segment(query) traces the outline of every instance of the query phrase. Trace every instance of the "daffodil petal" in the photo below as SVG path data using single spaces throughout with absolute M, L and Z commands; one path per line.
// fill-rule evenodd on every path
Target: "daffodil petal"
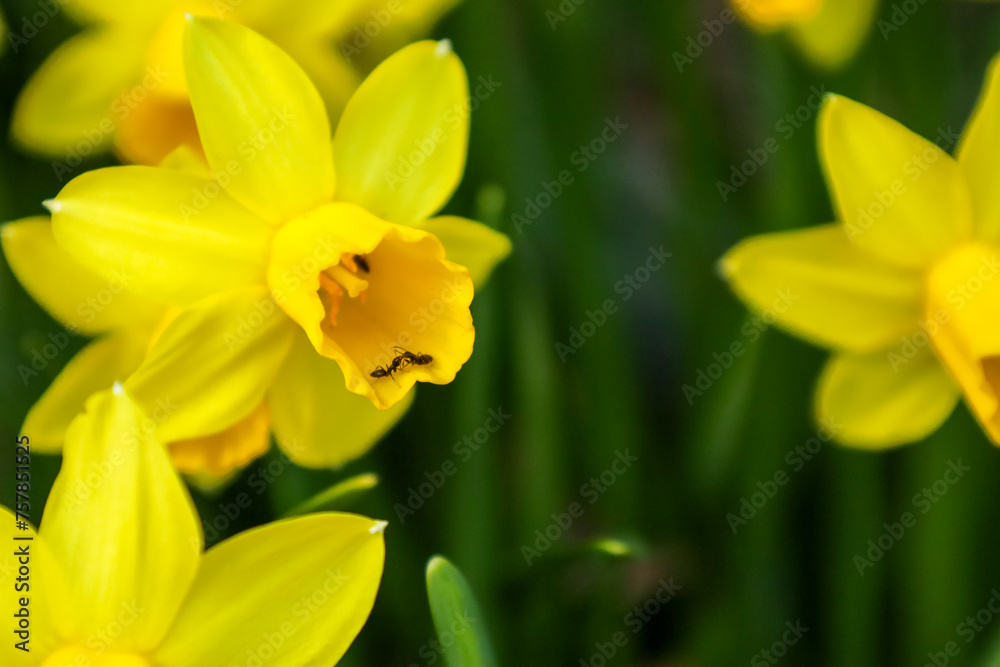
M 83 410 L 86 399 L 96 392 L 110 388 L 117 381 L 123 381 L 139 367 L 145 353 L 149 336 L 143 336 L 141 331 L 120 331 L 92 342 L 73 357 L 27 414 L 22 431 L 31 435 L 33 449 L 45 453 L 53 453 L 62 450 L 66 430 L 75 417 Z
M 166 156 L 179 147 L 184 147 L 201 152 L 201 144 L 193 111 L 187 99 L 152 91 L 140 102 L 134 103 L 128 114 L 120 119 L 115 137 L 115 149 L 124 162 L 145 165 L 156 165 L 161 163 Z
M 111 167 L 88 172 L 71 181 L 50 204 L 56 241 L 87 268 L 109 279 L 117 277 L 136 293 L 172 305 L 188 305 L 208 295 L 234 289 L 264 284 L 264 269 L 273 228 L 226 195 L 215 182 L 171 170 L 139 166 Z
M 379 40 L 373 45 L 378 52 L 387 53 L 410 41 L 415 37 L 426 33 L 440 20 L 443 15 L 455 7 L 461 0 L 411 0 L 405 3 L 400 3 L 399 10 L 394 19 L 379 36 Z M 381 0 L 368 0 L 369 12 L 373 10 L 378 11 Z
M 219 17 L 248 26 L 255 30 L 280 35 L 295 35 L 305 37 L 339 37 L 358 21 L 367 16 L 367 21 L 373 18 L 366 13 L 370 9 L 386 9 L 385 5 L 378 5 L 372 0 L 340 0 L 334 3 L 327 0 L 298 0 L 295 11 L 288 11 L 286 6 L 276 2 L 251 2 L 233 3 L 231 11 L 219 13 Z
M 926 346 L 908 358 L 898 353 L 895 357 L 884 351 L 862 354 L 845 353 L 833 356 L 821 377 L 817 394 L 817 412 L 823 426 L 844 444 L 863 448 L 878 449 L 909 443 L 922 439 L 938 428 L 951 413 L 960 396 L 959 390 Z
M 70 577 L 68 592 L 74 601 L 67 613 L 76 614 L 71 635 L 63 638 L 70 643 L 90 641 L 99 632 L 108 637 L 110 628 L 122 629 L 107 649 L 147 651 L 158 645 L 170 626 L 196 574 L 202 541 L 196 511 L 161 444 L 150 436 L 151 422 L 119 386 L 94 396 L 68 430 L 62 468 L 46 504 L 40 534 Z
M 297 34 L 295 39 L 282 40 L 279 44 L 305 71 L 321 95 L 330 118 L 338 118 L 353 93 L 361 82 L 361 78 L 358 72 L 340 53 L 336 53 L 326 37 L 319 39 L 310 39 Z M 283 12 L 288 16 L 297 12 Z M 335 3 L 325 3 L 331 6 Z
M 0 554 L 0 589 L 8 593 L 0 598 L 0 614 L 10 622 L 9 638 L 0 645 L 0 662 L 11 667 L 35 667 L 58 642 L 55 619 L 64 612 L 59 597 L 63 580 L 57 566 L 33 526 L 26 522 L 23 530 L 17 527 L 23 519 L 0 504 L 0 520 L 4 527 L 0 533 L 7 547 Z M 27 600 L 28 618 L 24 636 L 14 633 L 19 630 L 22 598 Z M 26 566 L 28 581 L 19 581 L 22 566 Z M 15 644 L 25 640 L 29 651 L 19 650 Z M 27 562 L 23 563 L 19 551 L 28 549 Z M 14 450 L 11 446 L 10 455 L 14 457 Z
M 811 17 L 790 27 L 790 35 L 810 60 L 823 67 L 832 68 L 838 67 L 855 55 L 867 36 L 874 22 L 877 0 L 825 0 L 819 12 Z
M 495 267 L 510 254 L 512 247 L 509 237 L 481 223 L 454 216 L 442 216 L 421 221 L 413 226 L 433 234 L 444 244 L 448 260 L 468 268 L 474 284 L 477 288 L 484 284 Z
M 208 179 L 212 177 L 211 171 L 199 149 L 197 151 L 187 146 L 179 146 L 164 157 L 158 166 L 163 168 L 181 172 L 191 175 Z
M 731 0 L 734 11 L 750 24 L 761 30 L 772 30 L 792 24 L 803 22 L 817 15 L 825 3 L 824 0 Z
M 116 99 L 132 86 L 142 70 L 142 41 L 129 29 L 93 29 L 75 36 L 56 50 L 41 66 L 21 92 L 14 109 L 11 128 L 14 138 L 29 149 L 69 160 L 100 152 L 110 146 L 124 106 L 116 107 Z M 72 171 L 71 162 L 66 162 L 56 176 Z
M 277 441 L 285 453 L 297 464 L 309 467 L 338 467 L 361 456 L 385 435 L 405 414 L 413 400 L 414 391 L 388 410 L 377 410 L 367 398 L 348 391 L 344 385 L 343 374 L 337 363 L 319 356 L 304 335 L 299 334 L 288 358 L 275 380 L 268 397 Z
M 85 268 L 56 243 L 49 218 L 39 216 L 10 223 L 0 228 L 0 241 L 9 266 L 29 294 L 51 314 L 71 331 L 92 335 L 127 326 L 138 326 L 155 321 L 163 311 L 162 307 L 139 297 L 128 289 L 128 281 L 120 277 L 104 278 Z
M 226 189 L 233 197 L 271 222 L 283 222 L 331 200 L 334 192 L 334 178 L 329 121 L 320 95 L 301 68 L 277 46 L 246 27 L 215 19 L 192 18 L 185 35 L 185 68 L 191 100 L 205 153 L 216 174 L 227 174 Z
M 924 267 L 952 246 L 970 238 L 972 233 L 972 209 L 969 191 L 958 163 L 936 145 L 920 137 L 881 113 L 843 97 L 830 95 L 822 107 L 820 122 L 820 146 L 825 172 L 839 215 L 853 241 L 861 248 L 885 260 L 904 267 Z
M 968 182 L 973 202 L 977 237 L 985 241 L 1000 241 L 1000 190 L 997 186 L 1000 178 L 1000 167 L 996 163 L 996 157 L 1000 149 L 1000 57 L 995 57 L 989 67 L 985 83 L 975 110 L 962 135 L 958 151 L 958 161 Z
M 468 139 L 469 92 L 465 69 L 448 42 L 423 41 L 408 46 L 389 58 L 373 71 L 352 97 L 340 119 L 334 139 L 334 154 L 338 176 L 337 199 L 358 204 L 385 220 L 402 224 L 410 224 L 430 216 L 446 203 L 459 183 L 464 170 Z
M 175 467 L 180 471 L 200 479 L 217 479 L 246 465 L 267 451 L 270 443 L 270 417 L 266 404 L 262 404 L 245 418 L 225 430 L 198 438 L 172 442 L 167 445 Z
M 157 437 L 162 442 L 171 442 L 210 435 L 227 429 L 248 416 L 261 402 L 269 385 L 286 357 L 295 328 L 263 288 L 228 293 L 211 297 L 183 311 L 169 323 L 153 345 L 142 365 L 125 384 L 130 393 L 157 423 Z
M 333 513 L 312 515 L 273 523 L 227 540 L 205 554 L 199 574 L 169 636 L 153 656 L 155 664 L 171 667 L 242 664 L 255 655 L 266 654 L 268 667 L 318 667 L 337 663 L 366 621 L 375 600 L 383 569 L 384 547 L 382 524 L 363 517 Z
M 63 8 L 79 21 L 86 23 L 101 22 L 101 23 L 134 25 L 148 23 L 165 13 L 172 8 L 181 6 L 181 2 L 177 0 L 146 0 L 142 2 L 135 2 L 131 0 L 72 0 L 72 2 L 66 2 Z
M 918 274 L 883 263 L 852 245 L 838 224 L 757 236 L 739 243 L 720 261 L 720 269 L 736 293 L 756 310 L 761 311 L 767 324 L 774 322 L 794 333 L 824 346 L 861 352 L 880 349 L 913 330 L 921 313 L 922 285 Z
M 937 265 L 928 277 L 924 320 L 935 348 L 944 365 L 963 390 L 968 405 L 994 443 L 1000 445 L 1000 331 L 996 325 L 997 310 L 1000 305 L 1000 247 L 969 244 L 955 250 Z

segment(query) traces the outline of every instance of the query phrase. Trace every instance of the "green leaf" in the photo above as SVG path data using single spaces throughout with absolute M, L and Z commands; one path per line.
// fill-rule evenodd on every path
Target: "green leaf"
M 296 506 L 284 514 L 284 518 L 302 515 L 312 512 L 342 510 L 348 507 L 360 494 L 373 488 L 378 484 L 378 476 L 372 473 L 365 473 L 340 482 Z
M 497 663 L 492 650 L 484 620 L 469 585 L 459 570 L 443 557 L 436 556 L 429 561 L 426 574 L 429 600 L 437 634 L 444 651 L 445 661 L 449 667 L 496 667 Z

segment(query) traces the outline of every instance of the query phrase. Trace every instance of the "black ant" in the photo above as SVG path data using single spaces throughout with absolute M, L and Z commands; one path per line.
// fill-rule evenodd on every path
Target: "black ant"
M 391 363 L 384 366 L 377 366 L 370 374 L 370 376 L 376 379 L 380 379 L 384 377 L 390 377 L 395 381 L 393 377 L 393 373 L 397 372 L 401 369 L 403 362 L 403 358 L 401 355 L 394 358 Z
M 410 365 L 427 365 L 433 362 L 433 356 L 421 353 L 412 353 L 396 345 L 394 349 L 401 353 L 394 361 L 401 359 Z
M 377 380 L 386 377 L 391 377 L 394 381 L 393 374 L 403 369 L 408 365 L 427 365 L 433 362 L 433 356 L 420 353 L 415 354 L 396 345 L 394 349 L 400 353 L 386 366 L 377 366 L 369 375 Z
M 360 255 L 356 254 L 352 258 L 356 265 L 362 272 L 366 273 L 370 273 L 370 267 L 366 259 Z

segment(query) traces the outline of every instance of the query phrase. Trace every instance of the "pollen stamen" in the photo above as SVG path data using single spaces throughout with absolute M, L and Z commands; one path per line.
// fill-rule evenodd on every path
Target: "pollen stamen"
M 369 286 L 368 281 L 357 276 L 358 267 L 352 256 L 344 254 L 341 259 L 341 263 L 327 269 L 319 274 L 320 288 L 320 295 L 328 314 L 328 320 L 331 325 L 335 326 L 342 299 L 345 293 L 351 298 L 360 298 L 363 304 Z

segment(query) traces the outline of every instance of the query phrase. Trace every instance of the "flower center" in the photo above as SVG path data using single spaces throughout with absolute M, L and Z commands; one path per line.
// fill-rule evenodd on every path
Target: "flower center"
M 362 276 L 367 273 L 368 262 L 363 256 L 349 253 L 343 253 L 340 259 L 340 263 L 326 269 L 319 274 L 320 288 L 317 292 L 323 304 L 327 314 L 323 323 L 324 331 L 337 325 L 337 316 L 341 309 L 343 296 L 347 294 L 348 298 L 357 299 L 364 303 L 369 282 Z
M 67 647 L 59 650 L 50 656 L 41 663 L 41 667 L 76 667 L 80 665 L 87 665 L 91 667 L 153 667 L 151 663 L 145 658 L 134 654 L 123 654 L 91 651 L 80 647 Z
M 447 260 L 441 241 L 427 232 L 382 221 L 359 206 L 333 202 L 282 226 L 274 239 L 267 279 L 276 303 L 301 326 L 317 353 L 340 364 L 348 390 L 369 397 L 379 407 L 385 410 L 403 398 L 416 381 L 447 384 L 470 356 L 475 335 L 469 308 L 474 291 L 468 270 Z

